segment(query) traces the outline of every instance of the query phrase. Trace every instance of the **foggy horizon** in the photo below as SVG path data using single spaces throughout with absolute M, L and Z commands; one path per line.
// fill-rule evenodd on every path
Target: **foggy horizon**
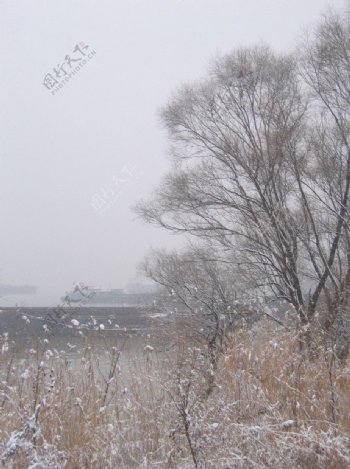
M 144 224 L 131 209 L 139 200 L 148 198 L 171 166 L 167 137 L 160 123 L 159 112 L 180 85 L 200 79 L 207 71 L 213 58 L 227 53 L 238 47 L 264 43 L 279 51 L 292 51 L 305 28 L 316 22 L 328 6 L 343 8 L 344 0 L 315 0 L 290 2 L 274 0 L 218 1 L 155 1 L 51 2 L 2 2 L 0 8 L 3 66 L 1 93 L 2 148 L 0 153 L 1 169 L 1 244 L 0 285 L 35 286 L 38 293 L 29 295 L 0 295 L 0 305 L 48 306 L 57 304 L 63 294 L 79 282 L 101 288 L 124 288 L 137 277 L 137 267 L 151 247 L 174 248 L 182 243 L 181 238 Z M 66 61 L 70 57 L 77 70 L 59 90 L 44 79 Z

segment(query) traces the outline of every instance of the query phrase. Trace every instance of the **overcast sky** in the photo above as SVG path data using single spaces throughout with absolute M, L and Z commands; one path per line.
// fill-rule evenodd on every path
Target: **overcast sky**
M 145 226 L 130 209 L 135 203 L 150 194 L 169 167 L 166 136 L 159 123 L 158 111 L 180 84 L 191 81 L 205 74 L 210 59 L 238 47 L 264 42 L 279 50 L 291 50 L 304 27 L 315 22 L 328 4 L 340 8 L 345 3 L 341 0 L 181 0 L 94 0 L 0 0 L 1 72 L 0 221 L 0 283 L 37 285 L 39 294 L 26 304 L 55 305 L 63 293 L 76 282 L 105 287 L 123 287 L 135 274 L 135 267 L 151 246 L 176 246 L 180 241 L 158 229 Z M 68 60 L 76 73 L 58 90 L 54 78 L 60 83 L 69 69 Z M 2 307 L 13 301 L 21 303 L 23 298 L 0 298 Z

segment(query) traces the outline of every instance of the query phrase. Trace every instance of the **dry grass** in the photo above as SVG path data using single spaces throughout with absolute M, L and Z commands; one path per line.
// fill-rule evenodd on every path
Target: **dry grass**
M 336 468 L 349 468 L 350 444 L 349 436 L 350 426 L 350 382 L 349 363 L 344 368 L 336 362 L 333 355 L 326 354 L 320 349 L 312 358 L 299 353 L 297 339 L 286 332 L 273 336 L 267 328 L 258 334 L 242 332 L 233 337 L 225 354 L 221 360 L 217 382 L 220 387 L 218 393 L 223 401 L 231 404 L 226 406 L 228 412 L 226 434 L 229 426 L 234 430 L 236 447 L 243 450 L 241 455 L 250 458 L 252 468 L 257 464 L 262 467 Z
M 347 468 L 350 464 L 350 376 L 348 366 L 342 367 L 330 356 L 321 351 L 311 359 L 300 354 L 296 349 L 296 341 L 291 334 L 273 332 L 264 327 L 262 332 L 242 331 L 231 338 L 224 353 L 220 356 L 213 391 L 208 392 L 211 370 L 204 348 L 193 348 L 181 342 L 172 357 L 158 356 L 151 352 L 139 357 L 124 357 L 117 348 L 107 347 L 101 357 L 88 342 L 73 364 L 64 354 L 48 351 L 49 344 L 41 344 L 41 351 L 21 361 L 5 348 L 0 356 L 0 450 L 2 465 L 7 468 L 146 468 L 248 468 L 252 467 L 289 468 Z

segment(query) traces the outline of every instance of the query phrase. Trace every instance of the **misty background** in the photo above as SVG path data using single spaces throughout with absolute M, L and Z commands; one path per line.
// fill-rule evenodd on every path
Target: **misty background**
M 327 6 L 342 7 L 344 1 L 304 0 L 233 0 L 71 1 L 1 1 L 0 6 L 1 63 L 0 112 L 1 119 L 0 176 L 0 284 L 37 286 L 36 295 L 0 295 L 0 305 L 56 305 L 66 290 L 79 282 L 103 288 L 123 288 L 135 278 L 137 265 L 151 247 L 171 247 L 179 245 L 180 239 L 146 225 L 136 217 L 131 208 L 138 200 L 148 197 L 171 166 L 167 153 L 168 142 L 160 124 L 158 112 L 180 84 L 198 79 L 206 73 L 210 59 L 239 47 L 264 42 L 279 50 L 291 50 L 305 27 L 312 25 Z M 54 95 L 43 83 L 45 76 L 64 61 L 66 55 L 80 57 L 72 51 L 80 42 L 89 45 L 85 52 L 95 51 L 91 59 Z

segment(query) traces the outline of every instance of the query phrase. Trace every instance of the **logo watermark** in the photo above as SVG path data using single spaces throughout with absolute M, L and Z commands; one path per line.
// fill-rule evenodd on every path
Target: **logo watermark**
M 96 55 L 96 52 L 83 42 L 80 42 L 75 45 L 71 54 L 66 54 L 63 63 L 56 64 L 58 65 L 52 69 L 52 73 L 47 73 L 44 78 L 42 83 L 46 88 L 53 95 L 57 94 L 70 80 L 78 72 Z
M 110 183 L 103 186 L 91 197 L 91 207 L 96 211 L 100 213 L 104 213 L 113 206 L 116 201 L 135 184 L 140 177 L 140 174 L 136 166 L 130 165 L 125 165 L 117 175 L 113 175 Z

